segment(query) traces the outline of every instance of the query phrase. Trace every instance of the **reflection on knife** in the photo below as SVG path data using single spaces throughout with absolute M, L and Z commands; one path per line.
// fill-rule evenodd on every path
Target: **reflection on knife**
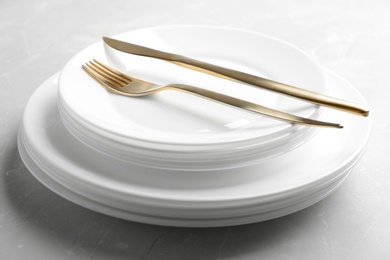
M 304 100 L 316 104 L 363 116 L 368 116 L 369 112 L 368 108 L 358 104 L 324 95 L 278 82 L 235 70 L 215 65 L 179 55 L 161 51 L 138 45 L 106 37 L 103 37 L 104 42 L 111 47 L 115 49 L 126 53 L 160 59 L 173 63 L 177 65 L 209 74 L 231 80 L 235 80 L 280 93 Z

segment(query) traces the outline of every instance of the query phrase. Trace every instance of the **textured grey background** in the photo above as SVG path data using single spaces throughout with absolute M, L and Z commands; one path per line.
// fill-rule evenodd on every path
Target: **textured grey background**
M 65 0 L 43 1 L 1 0 L 0 6 L 0 259 L 237 259 L 390 259 L 390 159 L 389 83 L 390 79 L 390 1 L 332 0 L 325 1 L 293 0 L 237 1 L 233 0 L 195 1 L 177 0 L 155 1 L 150 0 L 88 1 Z M 332 70 L 354 84 L 371 104 L 372 135 L 366 152 L 349 177 L 334 194 L 317 204 L 300 212 L 281 218 L 256 224 L 226 228 L 196 229 L 161 227 L 124 221 L 96 213 L 80 207 L 58 196 L 39 183 L 28 171 L 19 157 L 16 145 L 16 135 L 25 105 L 33 91 L 47 78 L 61 69 L 68 59 L 83 48 L 99 40 L 102 35 L 113 35 L 138 28 L 173 24 L 197 24 L 220 25 L 246 29 L 275 36 L 295 44 L 310 54 L 325 67 Z

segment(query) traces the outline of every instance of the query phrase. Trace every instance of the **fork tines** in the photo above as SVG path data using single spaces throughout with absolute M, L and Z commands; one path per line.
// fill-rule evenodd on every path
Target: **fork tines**
M 84 65 L 82 65 L 82 68 L 91 75 L 94 79 L 98 80 L 101 84 L 109 85 L 109 87 L 119 88 L 123 87 L 133 81 L 132 80 L 129 76 L 128 76 L 110 67 L 109 67 L 94 59 L 93 61 L 89 61 Z

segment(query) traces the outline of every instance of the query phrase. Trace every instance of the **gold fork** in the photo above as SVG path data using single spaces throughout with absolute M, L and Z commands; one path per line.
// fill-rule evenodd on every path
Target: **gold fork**
M 108 66 L 98 61 L 94 60 L 82 65 L 82 68 L 92 76 L 96 80 L 108 89 L 116 93 L 127 96 L 136 97 L 148 95 L 165 90 L 176 90 L 181 91 L 214 101 L 261 114 L 273 118 L 295 124 L 310 126 L 337 128 L 343 128 L 341 124 L 325 122 L 297 116 L 273 109 L 256 104 L 230 96 L 225 95 L 220 93 L 193 86 L 180 84 L 175 84 L 159 85 L 149 82 L 127 75 Z

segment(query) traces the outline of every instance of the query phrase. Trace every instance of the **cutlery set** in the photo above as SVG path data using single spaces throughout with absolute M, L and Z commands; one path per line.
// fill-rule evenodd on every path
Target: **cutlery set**
M 362 116 L 369 116 L 369 109 L 361 105 L 316 93 L 303 89 L 231 69 L 215 65 L 175 54 L 165 52 L 126 42 L 121 41 L 106 37 L 103 37 L 104 42 L 111 47 L 115 49 L 126 53 L 165 60 L 181 66 L 199 71 L 230 80 L 235 80 L 255 86 L 290 96 L 319 105 Z M 205 97 L 223 103 L 239 107 L 278 119 L 297 124 L 322 127 L 342 128 L 342 125 L 333 123 L 322 122 L 305 118 L 294 116 L 286 113 L 231 97 L 195 87 L 181 84 L 172 84 L 160 86 L 134 78 L 112 69 L 97 62 L 103 70 L 98 66 L 90 65 L 82 66 L 86 71 L 105 86 L 122 95 L 135 96 L 149 95 L 162 90 L 169 89 L 179 90 Z M 118 77 L 119 74 L 119 80 L 113 80 L 113 77 Z M 116 81 L 116 84 L 111 82 Z M 104 71 L 108 72 L 103 74 Z M 125 81 L 120 80 L 125 79 Z

